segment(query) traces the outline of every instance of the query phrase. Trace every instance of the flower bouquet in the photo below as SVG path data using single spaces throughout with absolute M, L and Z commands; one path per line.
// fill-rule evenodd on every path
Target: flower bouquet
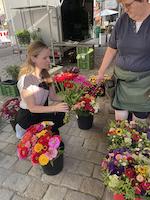
M 14 130 L 15 130 L 15 118 L 17 113 L 20 108 L 20 100 L 17 98 L 12 98 L 8 100 L 2 105 L 1 113 L 1 117 L 2 119 L 10 121 L 11 124 Z
M 62 141 L 60 136 L 56 135 L 55 136 L 51 130 L 51 126 L 53 125 L 53 122 L 45 121 L 31 126 L 27 129 L 23 137 L 17 146 L 17 151 L 19 159 L 24 159 L 30 156 L 31 162 L 34 165 L 38 164 L 42 166 L 45 173 L 49 175 L 54 175 L 58 173 L 62 170 L 63 166 L 63 157 L 64 145 Z
M 129 122 L 126 120 L 122 120 L 124 121 L 111 121 L 108 132 L 107 133 L 110 143 L 109 149 L 115 149 L 121 147 L 127 147 L 131 149 L 133 151 L 137 151 L 147 147 L 150 147 L 150 128 L 145 124 L 138 122 L 131 121 Z
M 96 111 L 98 108 L 96 104 L 96 98 L 88 94 L 86 94 L 82 96 L 77 103 L 73 105 L 72 110 L 75 111 L 76 115 L 77 115 L 77 119 L 79 128 L 84 129 L 88 129 L 92 127 L 93 121 L 93 115 Z
M 149 157 L 150 155 L 143 160 L 144 159 L 135 156 L 129 149 L 125 148 L 117 148 L 119 149 L 111 150 L 106 157 L 102 162 L 102 168 L 104 180 L 105 185 L 113 192 L 114 192 L 114 200 L 121 200 L 119 199 L 126 200 L 146 199 L 150 199 L 150 166 Z
M 67 72 L 63 72 L 59 74 L 58 74 L 53 77 L 53 79 L 58 91 L 59 91 L 59 95 L 62 96 L 63 100 L 67 103 L 71 111 L 72 105 L 73 106 L 79 100 L 81 96 L 85 94 L 88 90 L 89 86 L 91 86 L 91 84 L 87 79 L 85 76 L 78 74 Z M 65 122 L 67 122 L 69 117 L 71 114 L 71 112 L 69 113 L 67 113 L 65 118 Z

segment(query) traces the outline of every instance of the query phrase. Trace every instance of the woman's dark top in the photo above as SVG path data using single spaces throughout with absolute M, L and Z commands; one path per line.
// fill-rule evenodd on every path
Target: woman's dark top
M 138 32 L 136 34 L 136 26 L 135 21 L 134 21 L 130 18 L 129 18 L 128 14 L 124 13 L 118 20 L 112 32 L 109 43 L 109 47 L 114 48 L 112 49 L 117 49 L 118 51 L 116 58 L 116 63 L 119 68 L 130 71 L 137 72 L 149 71 L 150 69 L 150 15 L 144 20 Z

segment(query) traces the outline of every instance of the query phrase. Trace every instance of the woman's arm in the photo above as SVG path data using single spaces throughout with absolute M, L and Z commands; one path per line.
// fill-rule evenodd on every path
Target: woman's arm
M 31 111 L 29 112 L 36 113 L 41 113 L 56 112 L 68 112 L 69 110 L 68 105 L 65 103 L 52 103 L 52 104 L 48 106 L 38 105 L 35 104 L 35 100 L 32 92 L 26 89 L 23 89 L 21 93 L 22 98 L 23 98 L 27 105 L 27 108 Z
M 112 62 L 117 53 L 117 49 L 115 49 L 108 47 L 105 54 L 101 65 L 98 71 L 97 81 L 99 82 L 100 81 L 104 79 L 104 75 L 111 62 Z

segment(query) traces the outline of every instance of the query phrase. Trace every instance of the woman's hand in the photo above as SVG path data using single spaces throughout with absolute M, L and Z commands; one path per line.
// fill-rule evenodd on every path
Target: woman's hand
M 104 74 L 100 72 L 98 72 L 97 79 L 96 78 L 97 83 L 98 83 L 104 80 Z
M 50 106 L 53 106 L 54 112 L 69 112 L 69 108 L 67 104 L 68 103 L 55 103 L 52 105 Z

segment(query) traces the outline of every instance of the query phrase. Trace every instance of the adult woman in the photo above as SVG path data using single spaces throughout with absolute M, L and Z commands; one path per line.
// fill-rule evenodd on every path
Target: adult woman
M 101 66 L 98 72 L 98 81 L 104 79 L 104 74 L 114 57 L 116 57 L 116 66 L 114 72 L 116 78 L 116 82 L 115 95 L 113 100 L 112 105 L 115 109 L 115 116 L 116 120 L 123 120 L 128 118 L 128 111 L 133 112 L 133 119 L 139 119 L 145 121 L 150 111 L 150 4 L 145 0 L 120 0 L 124 9 L 125 13 L 121 16 L 117 22 L 113 31 L 109 42 L 109 46 L 106 52 Z
M 31 125 L 45 120 L 50 120 L 54 122 L 53 131 L 58 132 L 58 128 L 62 126 L 63 124 L 64 112 L 68 112 L 68 106 L 66 103 L 58 102 L 60 100 L 56 94 L 55 89 L 52 83 L 50 76 L 48 72 L 50 63 L 50 51 L 48 47 L 43 43 L 39 41 L 35 41 L 28 48 L 27 54 L 27 58 L 25 63 L 22 67 L 20 71 L 18 84 L 18 88 L 21 96 L 20 109 L 17 116 L 16 123 L 17 121 L 16 130 L 16 134 L 18 138 L 21 138 L 26 129 Z M 48 96 L 52 100 L 57 102 L 48 105 Z

